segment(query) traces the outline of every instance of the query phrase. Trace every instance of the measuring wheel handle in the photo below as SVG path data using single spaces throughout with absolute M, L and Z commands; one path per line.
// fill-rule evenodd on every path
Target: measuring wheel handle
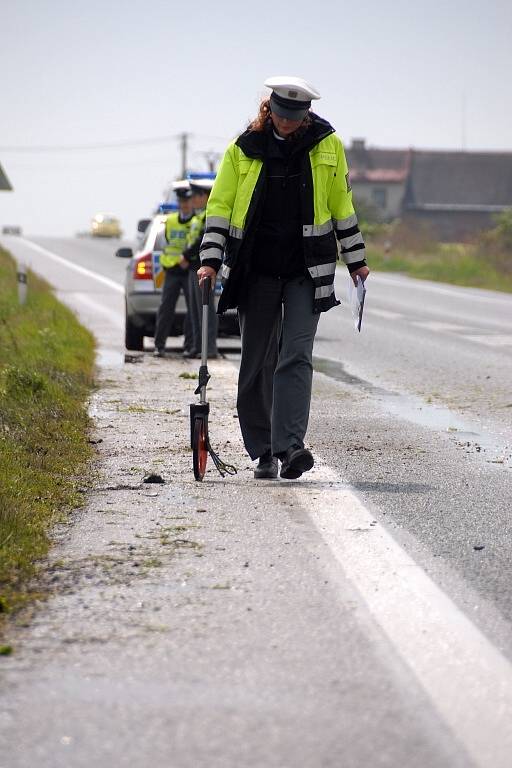
M 206 307 L 209 303 L 211 288 L 211 281 L 210 277 L 204 277 L 201 283 L 202 299 L 202 305 Z

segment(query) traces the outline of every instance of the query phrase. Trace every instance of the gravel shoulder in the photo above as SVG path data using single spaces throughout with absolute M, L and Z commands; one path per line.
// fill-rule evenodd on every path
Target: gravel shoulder
M 10 753 L 9 768 L 31 766 L 114 766 L 179 766 L 337 766 L 342 753 L 344 766 L 395 766 L 415 755 L 415 765 L 466 766 L 471 764 L 438 717 L 416 681 L 371 620 L 365 607 L 307 517 L 308 496 L 323 490 L 313 471 L 303 482 L 255 482 L 241 444 L 235 410 L 236 368 L 225 359 L 211 363 L 211 440 L 224 459 L 240 468 L 237 477 L 221 479 L 210 465 L 204 483 L 194 482 L 188 440 L 188 405 L 194 398 L 195 381 L 179 377 L 196 367 L 177 359 L 153 360 L 147 355 L 141 363 L 103 370 L 101 385 L 90 403 L 98 452 L 93 486 L 84 508 L 59 530 L 51 558 L 43 568 L 50 597 L 29 615 L 22 616 L 12 638 L 17 653 L 5 660 L 0 745 Z M 322 376 L 317 381 L 312 437 L 317 434 L 327 400 L 345 411 L 351 394 Z M 321 456 L 333 460 L 339 436 L 331 431 L 317 438 Z M 150 472 L 163 476 L 165 484 L 146 484 L 142 479 Z

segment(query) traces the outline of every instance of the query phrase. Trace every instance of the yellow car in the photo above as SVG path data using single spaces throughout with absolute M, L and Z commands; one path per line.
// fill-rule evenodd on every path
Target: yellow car
M 92 236 L 101 237 L 110 237 L 119 238 L 122 236 L 122 232 L 119 220 L 111 214 L 105 213 L 98 213 L 93 218 L 91 222 L 90 232 Z

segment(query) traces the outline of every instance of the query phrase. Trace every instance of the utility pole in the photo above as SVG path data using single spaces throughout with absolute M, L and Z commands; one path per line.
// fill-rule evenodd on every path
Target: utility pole
M 185 132 L 179 135 L 180 140 L 181 158 L 181 178 L 185 178 L 187 173 L 188 168 L 187 161 L 188 145 L 189 133 Z
M 223 153 L 210 150 L 208 151 L 203 151 L 199 153 L 205 158 L 208 165 L 209 172 L 213 173 L 216 169 L 216 165 L 218 160 L 222 157 Z
M 461 117 L 461 147 L 464 152 L 466 149 L 466 142 L 467 138 L 466 133 L 466 95 L 464 91 L 462 94 Z

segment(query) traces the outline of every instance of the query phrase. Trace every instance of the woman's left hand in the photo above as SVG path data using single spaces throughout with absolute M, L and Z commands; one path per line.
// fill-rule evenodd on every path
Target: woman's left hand
M 367 266 L 363 266 L 351 273 L 351 277 L 355 285 L 357 284 L 357 276 L 360 276 L 362 281 L 364 282 L 369 274 L 370 272 L 369 268 Z

